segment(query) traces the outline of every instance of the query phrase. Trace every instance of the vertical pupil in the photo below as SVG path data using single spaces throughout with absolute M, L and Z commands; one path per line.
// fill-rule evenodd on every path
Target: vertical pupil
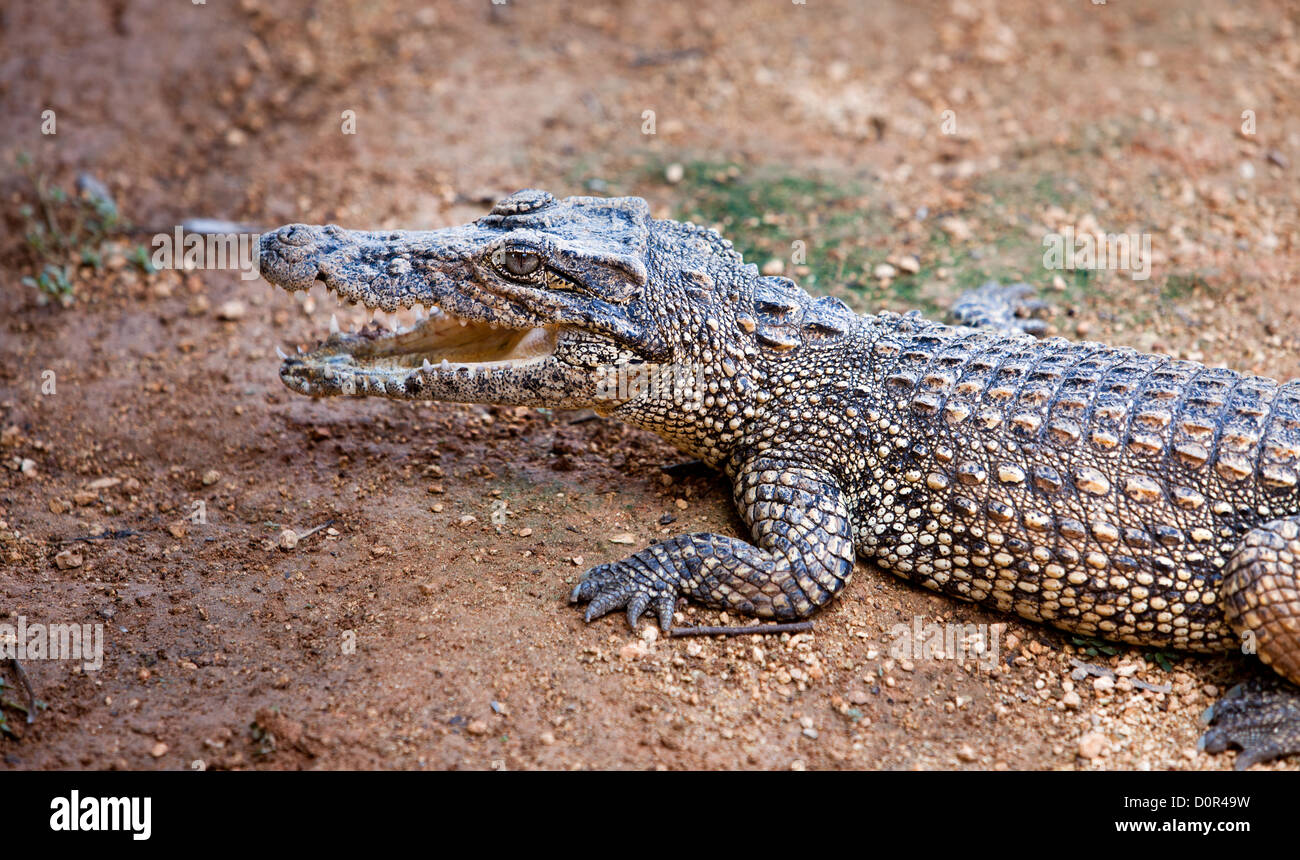
M 539 261 L 535 254 L 514 252 L 507 254 L 506 260 L 507 267 L 511 273 L 518 275 L 526 275 L 535 271 L 538 266 Z

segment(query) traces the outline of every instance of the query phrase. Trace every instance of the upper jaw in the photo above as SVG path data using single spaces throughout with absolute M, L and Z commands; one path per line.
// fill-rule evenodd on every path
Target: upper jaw
M 320 226 L 291 223 L 261 237 L 259 263 L 263 278 L 290 291 L 310 289 L 318 280 L 342 300 L 378 310 L 438 306 L 464 317 L 474 317 L 478 307 L 486 307 L 496 319 L 518 314 L 501 297 L 481 288 L 475 260 L 478 251 L 493 237 L 475 224 L 435 231 L 351 231 L 332 225 Z M 517 321 L 520 326 L 538 322 L 520 317 Z
M 514 328 L 560 325 L 574 326 L 621 341 L 653 361 L 660 359 L 667 348 L 624 306 L 586 295 L 563 294 L 486 276 L 479 262 L 501 237 L 501 230 L 477 223 L 434 231 L 352 231 L 333 226 L 287 225 L 263 236 L 260 243 L 260 269 L 265 280 L 291 291 L 308 289 L 319 280 L 342 300 L 389 312 L 399 308 L 436 307 L 459 318 Z

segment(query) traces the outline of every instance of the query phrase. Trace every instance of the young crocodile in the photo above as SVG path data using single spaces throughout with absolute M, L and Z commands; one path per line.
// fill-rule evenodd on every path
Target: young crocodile
M 788 278 L 763 276 L 714 231 L 688 223 L 651 219 L 642 199 L 556 198 L 541 190 L 514 193 L 470 225 L 427 232 L 357 232 L 330 226 L 287 225 L 260 240 L 263 277 L 287 290 L 306 290 L 320 280 L 341 299 L 385 311 L 421 306 L 433 314 L 405 331 L 332 332 L 316 350 L 283 361 L 281 379 L 298 393 L 592 409 L 654 432 L 726 474 L 754 540 L 707 533 L 683 534 L 586 572 L 570 600 L 587 603 L 586 621 L 622 608 L 630 625 L 649 609 L 667 630 L 678 598 L 770 618 L 804 618 L 826 604 L 849 582 L 857 555 L 927 588 L 1079 633 L 1146 646 L 1208 652 L 1242 648 L 1300 684 L 1300 592 L 1294 564 L 1300 552 L 1300 380 L 1287 383 L 1104 345 L 1034 337 L 1044 327 L 1025 286 L 987 285 L 954 308 L 958 326 L 890 312 L 859 317 L 837 298 L 812 298 Z M 1240 745 L 1239 765 L 1300 751 L 1300 691 L 1279 681 L 1255 680 L 1215 707 L 1204 744 L 1214 751 Z

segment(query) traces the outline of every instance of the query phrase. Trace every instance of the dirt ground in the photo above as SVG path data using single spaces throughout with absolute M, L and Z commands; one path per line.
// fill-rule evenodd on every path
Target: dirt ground
M 570 412 L 300 398 L 279 384 L 275 346 L 314 343 L 335 308 L 319 294 L 292 297 L 232 271 L 146 272 L 130 261 L 134 244 L 195 215 L 274 226 L 293 220 L 365 228 L 445 226 L 478 217 L 494 198 L 519 188 L 645 196 L 659 215 L 698 215 L 767 257 L 788 258 L 791 241 L 807 240 L 809 288 L 849 295 L 862 308 L 940 308 L 984 274 L 1028 277 L 1055 303 L 1057 331 L 1290 379 L 1297 373 L 1300 251 L 1300 9 L 1287 2 L 1043 3 L 1031 0 L 929 2 L 461 3 L 116 0 L 9 4 L 0 9 L 0 156 L 5 164 L 0 319 L 0 622 L 104 624 L 103 669 L 50 660 L 24 663 L 42 707 L 28 726 L 16 675 L 4 669 L 3 768 L 548 768 L 1223 769 L 1234 757 L 1197 754 L 1198 715 L 1223 690 L 1258 669 L 1250 660 L 1113 649 L 925 593 L 864 564 L 837 603 L 800 636 L 677 640 L 629 631 L 618 616 L 585 626 L 565 597 L 584 569 L 678 531 L 740 531 L 724 482 L 710 473 L 661 471 L 683 458 L 655 437 Z M 38 267 L 22 243 L 31 183 L 15 165 L 23 152 L 50 182 L 70 189 L 79 170 L 97 175 L 140 231 L 107 241 L 101 267 L 77 267 L 67 307 L 21 281 Z M 1152 278 L 1044 272 L 1040 236 L 1063 226 L 1152 234 Z M 922 623 L 999 624 L 1000 662 L 891 658 L 892 627 Z M 789 188 L 804 189 L 756 213 L 714 206 L 720 188 Z M 682 623 L 726 623 L 719 613 L 684 607 Z M 280 533 L 323 527 L 287 550 Z M 1073 659 L 1113 672 L 1082 679 Z M 58 132 L 42 135 L 43 110 L 54 110 Z

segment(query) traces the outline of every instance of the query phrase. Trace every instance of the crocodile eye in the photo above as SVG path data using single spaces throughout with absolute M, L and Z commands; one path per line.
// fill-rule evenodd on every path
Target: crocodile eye
M 511 251 L 505 251 L 502 255 L 501 262 L 504 269 L 508 274 L 517 277 L 527 277 L 535 273 L 541 265 L 540 255 L 531 252 Z

